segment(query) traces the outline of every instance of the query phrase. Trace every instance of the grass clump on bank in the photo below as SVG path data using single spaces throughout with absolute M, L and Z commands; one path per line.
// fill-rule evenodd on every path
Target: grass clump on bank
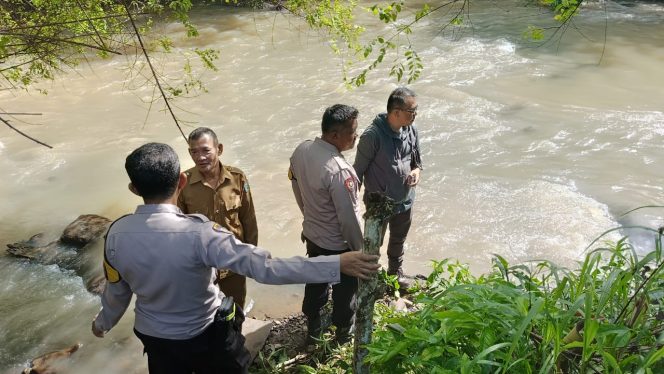
M 375 306 L 375 328 L 367 359 L 375 373 L 664 373 L 664 308 L 661 303 L 664 296 L 664 260 L 662 256 L 662 232 L 664 228 L 655 231 L 654 250 L 640 257 L 625 238 L 610 246 L 593 249 L 575 270 L 560 267 L 547 260 L 512 266 L 503 258 L 495 255 L 490 273 L 474 277 L 466 265 L 447 259 L 433 263 L 433 269 L 422 288 L 414 297 L 414 309 L 406 313 L 396 311 L 380 303 Z M 352 359 L 352 347 L 343 346 L 329 351 L 322 358 L 296 368 L 295 372 L 324 373 L 338 373 L 347 370 Z

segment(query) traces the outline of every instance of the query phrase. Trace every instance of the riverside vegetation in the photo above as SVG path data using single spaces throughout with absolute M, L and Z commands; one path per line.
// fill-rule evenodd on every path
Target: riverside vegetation
M 600 242 L 596 240 L 577 269 L 566 269 L 546 260 L 512 266 L 499 255 L 494 255 L 492 270 L 480 276 L 472 275 L 467 265 L 448 259 L 433 262 L 433 271 L 413 297 L 414 309 L 405 313 L 396 311 L 380 303 L 376 304 L 374 315 L 375 328 L 366 359 L 375 373 L 664 373 L 664 310 L 662 306 L 664 283 L 662 248 L 663 227 L 656 229 L 640 227 L 654 234 L 653 248 L 647 253 L 639 255 L 626 236 L 613 244 L 594 246 Z M 307 364 L 289 368 L 271 357 L 261 357 L 263 372 L 343 373 L 351 370 L 353 349 L 350 345 L 336 346 L 324 340 Z

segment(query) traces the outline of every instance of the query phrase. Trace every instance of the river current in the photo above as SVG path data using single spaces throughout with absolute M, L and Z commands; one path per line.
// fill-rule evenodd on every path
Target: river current
M 550 22 L 551 14 L 536 7 L 520 7 L 521 1 L 474 1 L 464 28 L 440 30 L 447 18 L 436 16 L 424 19 L 410 39 L 422 57 L 425 69 L 420 80 L 409 86 L 418 93 L 419 112 L 416 121 L 420 133 L 424 164 L 404 266 L 407 273 L 428 274 L 431 260 L 452 257 L 469 264 L 476 274 L 488 269 L 494 252 L 515 263 L 545 258 L 572 267 L 593 239 L 617 225 L 661 226 L 664 210 L 643 209 L 623 217 L 633 207 L 664 204 L 663 146 L 664 121 L 664 5 L 644 3 L 590 2 L 559 41 L 537 48 L 520 37 L 527 25 Z M 219 71 L 202 73 L 209 92 L 175 103 L 186 133 L 200 125 L 215 129 L 225 147 L 221 161 L 244 169 L 251 183 L 259 225 L 259 243 L 277 256 L 303 255 L 305 251 L 299 240 L 301 217 L 287 179 L 288 158 L 299 142 L 318 136 L 323 109 L 338 102 L 359 108 L 360 132 L 384 109 L 389 92 L 396 86 L 385 65 L 369 76 L 365 86 L 349 91 L 341 84 L 341 59 L 332 54 L 323 37 L 307 29 L 299 20 L 282 13 L 213 7 L 192 17 L 202 34 L 197 40 L 179 40 L 180 25 L 164 25 L 180 47 L 219 48 Z M 42 113 L 38 116 L 10 116 L 13 125 L 54 147 L 48 150 L 4 128 L 0 132 L 0 246 L 43 232 L 55 238 L 79 214 L 94 213 L 114 219 L 132 211 L 140 201 L 128 191 L 123 159 L 131 150 L 148 141 L 167 142 L 177 149 L 184 169 L 192 166 L 185 143 L 160 101 L 148 106 L 153 86 L 127 78 L 126 65 L 131 58 L 120 57 L 92 62 L 51 83 L 39 85 L 49 93 L 0 91 L 0 111 Z M 0 372 L 16 373 L 33 357 L 80 342 L 83 347 L 73 355 L 69 373 L 109 373 L 146 372 L 146 361 L 132 332 L 133 307 L 103 340 L 94 338 L 88 329 L 100 303 L 73 273 L 11 257 L 1 251 L 0 266 Z M 248 297 L 256 302 L 252 315 L 278 317 L 299 310 L 304 286 L 264 286 L 251 282 Z M 648 250 L 651 238 L 634 230 L 632 240 L 640 251 Z M 160 60 L 159 67 L 174 74 L 181 68 L 182 60 Z M 369 32 L 390 30 L 375 22 Z M 345 155 L 352 162 L 354 150 Z

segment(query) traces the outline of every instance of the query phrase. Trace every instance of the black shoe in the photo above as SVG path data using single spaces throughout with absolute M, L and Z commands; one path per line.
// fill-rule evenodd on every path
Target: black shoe
M 307 321 L 307 332 L 306 345 L 313 345 L 317 344 L 321 337 L 322 326 L 320 316 L 315 318 L 309 319 Z
M 410 288 L 414 285 L 414 281 L 411 277 L 405 276 L 401 267 L 396 270 L 390 269 L 387 270 L 388 275 L 397 275 L 397 281 L 399 285 L 399 291 L 403 293 L 407 293 L 409 288 Z
M 335 337 L 335 341 L 340 345 L 342 345 L 347 343 L 351 341 L 352 336 L 351 331 L 351 327 L 341 327 L 336 329 Z

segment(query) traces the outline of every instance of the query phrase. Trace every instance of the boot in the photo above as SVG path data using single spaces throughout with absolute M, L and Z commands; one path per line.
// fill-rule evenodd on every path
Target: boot
M 320 316 L 313 318 L 307 318 L 307 332 L 306 345 L 315 345 L 321 337 L 321 329 L 322 325 Z
M 387 271 L 388 275 L 397 275 L 397 281 L 399 285 L 399 291 L 403 293 L 407 293 L 407 290 L 413 286 L 413 280 L 408 277 L 404 275 L 402 268 L 402 261 L 400 258 L 398 259 L 389 258 L 388 267 Z

